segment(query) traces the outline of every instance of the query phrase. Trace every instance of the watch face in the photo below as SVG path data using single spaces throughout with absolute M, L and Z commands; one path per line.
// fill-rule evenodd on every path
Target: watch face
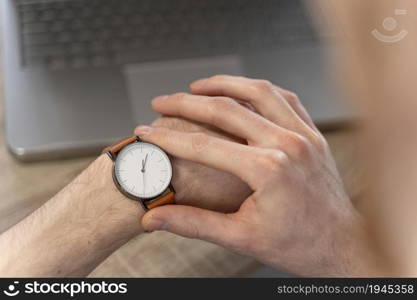
M 114 175 L 121 188 L 127 193 L 138 198 L 146 199 L 156 197 L 165 191 L 169 185 L 172 177 L 172 169 L 170 161 L 167 155 L 162 149 L 155 145 L 143 142 L 137 142 L 129 145 L 120 151 L 117 157 L 114 168 Z

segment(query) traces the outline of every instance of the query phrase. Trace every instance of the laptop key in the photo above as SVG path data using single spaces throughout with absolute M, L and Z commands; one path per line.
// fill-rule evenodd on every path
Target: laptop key
M 49 24 L 48 23 L 40 22 L 38 23 L 29 23 L 23 24 L 22 32 L 25 34 L 40 33 L 44 33 L 48 32 L 49 26 L 48 26 Z
M 32 34 L 28 35 L 24 35 L 23 38 L 23 44 L 26 45 L 40 45 L 44 44 L 53 43 L 54 41 L 54 39 L 52 35 L 48 34 Z
M 76 18 L 75 12 L 72 10 L 62 10 L 59 15 L 58 18 L 59 18 L 63 20 L 74 20 L 72 19 Z
M 73 63 L 74 59 L 69 54 L 78 57 L 85 56 L 89 64 L 102 65 L 106 62 L 112 64 L 144 61 L 174 58 L 185 58 L 197 55 L 220 55 L 233 53 L 237 50 L 244 51 L 261 48 L 268 48 L 311 40 L 308 21 L 299 10 L 295 0 L 265 0 L 261 1 L 243 0 L 218 1 L 208 0 L 76 0 L 26 0 L 18 4 L 24 48 L 28 46 L 65 46 L 67 53 L 62 54 L 60 59 L 66 61 L 68 67 L 80 67 L 85 63 Z M 45 48 L 45 59 L 50 54 L 58 59 L 59 48 Z M 23 49 L 23 55 L 30 55 L 30 49 Z M 36 55 L 42 55 L 42 49 L 36 49 Z M 29 7 L 29 2 L 35 5 Z M 62 65 L 57 62 L 52 65 Z
M 78 32 L 78 35 L 77 40 L 81 42 L 88 42 L 94 40 L 94 32 L 91 30 L 84 30 L 86 31 Z
M 76 56 L 78 57 L 73 57 L 71 60 L 71 66 L 76 69 L 84 68 L 88 66 L 89 64 L 89 62 L 87 58 L 82 56 Z
M 88 49 L 90 52 L 97 53 L 102 53 L 107 51 L 106 43 L 103 41 L 93 41 L 88 45 Z
M 49 31 L 54 32 L 60 32 L 65 31 L 67 27 L 65 21 L 56 21 L 52 23 L 48 23 L 44 25 L 49 26 Z
M 96 55 L 98 56 L 94 56 L 92 60 L 92 64 L 97 67 L 103 67 L 107 66 L 111 64 L 111 62 L 110 58 L 106 55 Z
M 67 50 L 66 49 L 66 48 L 60 45 L 45 45 L 43 46 L 32 46 L 28 47 L 25 49 L 25 53 L 27 57 L 36 57 L 55 56 L 66 55 Z
M 66 59 L 62 57 L 53 57 L 48 59 L 48 64 L 49 68 L 53 70 L 57 70 L 66 69 L 69 65 Z
M 39 20 L 43 22 L 53 21 L 56 17 L 56 15 L 55 11 L 52 10 L 49 10 L 41 12 L 40 17 L 39 15 Z
M 73 39 L 73 35 L 75 35 L 71 32 L 61 32 L 56 35 L 55 41 L 59 43 L 68 43 L 72 41 Z
M 87 44 L 83 43 L 74 43 L 76 44 L 72 44 L 68 47 L 68 51 L 72 54 L 76 54 L 79 55 L 86 54 L 88 49 L 87 48 Z
M 47 45 L 39 45 L 29 46 L 25 48 L 26 54 L 29 56 L 48 56 L 55 55 L 53 56 L 65 55 L 67 50 L 66 47 L 63 46 L 59 44 L 51 44 Z
M 25 11 L 21 12 L 21 19 L 22 23 L 25 23 L 34 22 L 38 20 L 39 16 L 38 12 L 31 10 L 33 11 Z

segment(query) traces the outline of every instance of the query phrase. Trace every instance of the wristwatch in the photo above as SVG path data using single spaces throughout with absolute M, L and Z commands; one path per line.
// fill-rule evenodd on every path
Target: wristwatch
M 114 181 L 116 186 L 122 194 L 131 199 L 140 202 L 145 211 L 160 206 L 175 203 L 175 191 L 171 184 L 172 174 L 172 167 L 170 159 L 166 153 L 158 146 L 147 142 L 142 141 L 139 137 L 135 136 L 123 139 L 104 149 L 102 153 L 107 153 L 113 162 L 113 168 L 112 172 Z

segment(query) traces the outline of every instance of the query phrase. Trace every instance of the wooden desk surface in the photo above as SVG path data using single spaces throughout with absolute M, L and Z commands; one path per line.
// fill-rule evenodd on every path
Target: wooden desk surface
M 253 259 L 235 254 L 215 245 L 200 241 L 182 238 L 168 233 L 158 232 L 159 233 L 146 234 L 135 238 L 113 254 L 96 269 L 90 276 L 95 277 L 221 277 L 242 276 L 259 266 Z M 0 232 L 2 232 L 26 216 L 41 205 L 67 184 L 95 158 L 91 157 L 47 162 L 31 163 L 21 163 L 15 160 L 6 148 L 4 138 L 3 105 L 0 106 Z M 346 131 L 327 133 L 326 135 L 335 155 L 340 170 L 351 196 L 355 197 L 358 192 L 357 172 L 353 166 L 354 158 L 352 135 Z

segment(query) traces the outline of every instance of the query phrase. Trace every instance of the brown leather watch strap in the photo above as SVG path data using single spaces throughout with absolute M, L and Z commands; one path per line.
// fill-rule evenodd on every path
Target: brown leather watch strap
M 165 195 L 155 200 L 148 203 L 146 202 L 144 203 L 148 210 L 161 206 L 171 204 L 175 204 L 175 193 L 172 191 Z
M 136 141 L 137 139 L 136 135 L 131 137 L 122 139 L 118 141 L 112 145 L 107 147 L 104 149 L 103 149 L 102 153 L 106 153 L 110 152 L 113 157 L 115 157 L 119 151 L 129 144 L 130 144 Z

